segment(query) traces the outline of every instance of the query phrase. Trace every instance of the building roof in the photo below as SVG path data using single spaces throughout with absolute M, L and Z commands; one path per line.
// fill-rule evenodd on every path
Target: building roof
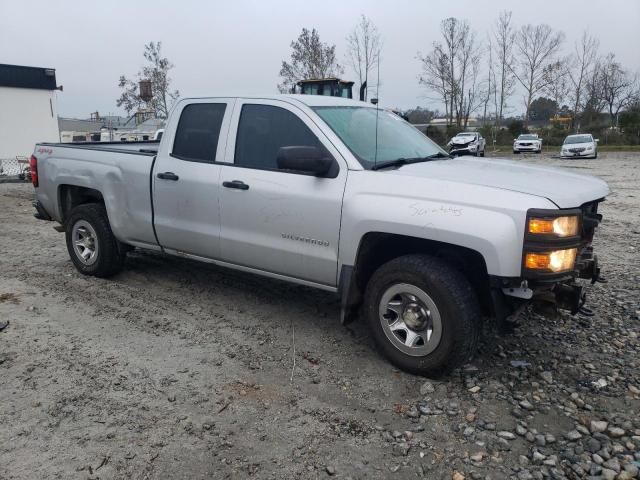
M 57 88 L 56 82 L 55 69 L 51 68 L 33 67 L 4 64 L 0 64 L 0 87 L 28 88 L 32 89 L 53 90 Z
M 59 131 L 91 132 L 99 132 L 101 128 L 105 126 L 105 123 L 101 121 L 90 120 L 76 119 L 58 117 Z

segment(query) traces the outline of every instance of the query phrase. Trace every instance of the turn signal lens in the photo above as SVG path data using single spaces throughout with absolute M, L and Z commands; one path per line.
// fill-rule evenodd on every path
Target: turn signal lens
M 526 268 L 532 270 L 547 270 L 555 273 L 573 270 L 577 253 L 577 248 L 568 249 L 546 252 L 526 253 L 525 264 Z
M 569 237 L 578 235 L 578 216 L 563 216 L 551 219 L 539 218 L 530 218 L 528 224 L 528 231 L 532 234 L 552 234 L 561 237 Z

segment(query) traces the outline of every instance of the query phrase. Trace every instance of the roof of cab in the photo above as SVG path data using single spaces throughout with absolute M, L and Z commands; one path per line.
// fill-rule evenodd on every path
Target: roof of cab
M 310 107 L 323 106 L 340 106 L 363 107 L 368 107 L 375 108 L 374 104 L 351 99 L 339 97 L 316 95 L 290 94 L 279 94 L 277 95 L 249 95 L 245 96 L 235 95 L 222 95 L 207 97 L 194 97 L 182 98 L 181 101 L 202 100 L 220 98 L 238 98 L 262 100 L 278 100 L 291 102 L 298 102 Z

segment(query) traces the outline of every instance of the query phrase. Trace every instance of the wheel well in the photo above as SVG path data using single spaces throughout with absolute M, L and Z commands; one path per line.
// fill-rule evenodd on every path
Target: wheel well
M 71 210 L 79 205 L 89 203 L 105 203 L 102 194 L 97 190 L 89 188 L 70 185 L 61 185 L 59 188 L 59 203 L 61 210 L 62 223 L 64 222 Z
M 419 253 L 432 255 L 445 261 L 454 268 L 463 273 L 474 289 L 484 313 L 491 314 L 493 309 L 490 290 L 488 273 L 483 256 L 477 251 L 464 247 L 437 241 L 401 235 L 376 232 L 366 234 L 361 240 L 354 268 L 351 287 L 355 291 L 349 293 L 350 303 L 359 303 L 369 280 L 375 271 L 382 265 L 395 258 L 406 255 Z

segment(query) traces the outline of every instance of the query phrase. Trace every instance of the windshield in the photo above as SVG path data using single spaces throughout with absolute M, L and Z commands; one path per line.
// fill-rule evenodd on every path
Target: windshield
M 525 135 L 520 135 L 518 138 L 518 140 L 537 140 L 538 138 L 538 136 L 537 135 L 529 134 L 523 134 Z
M 366 107 L 351 107 L 333 106 L 331 107 L 313 107 L 314 111 L 322 118 L 351 151 L 365 168 L 370 169 L 376 164 L 396 160 L 402 158 L 410 158 L 427 157 L 438 154 L 449 155 L 425 135 L 398 116 L 381 109 Z M 377 125 L 377 141 L 376 138 L 376 111 L 378 112 Z
M 578 135 L 576 136 L 570 136 L 565 139 L 564 144 L 570 144 L 587 143 L 592 142 L 592 138 L 591 135 Z

